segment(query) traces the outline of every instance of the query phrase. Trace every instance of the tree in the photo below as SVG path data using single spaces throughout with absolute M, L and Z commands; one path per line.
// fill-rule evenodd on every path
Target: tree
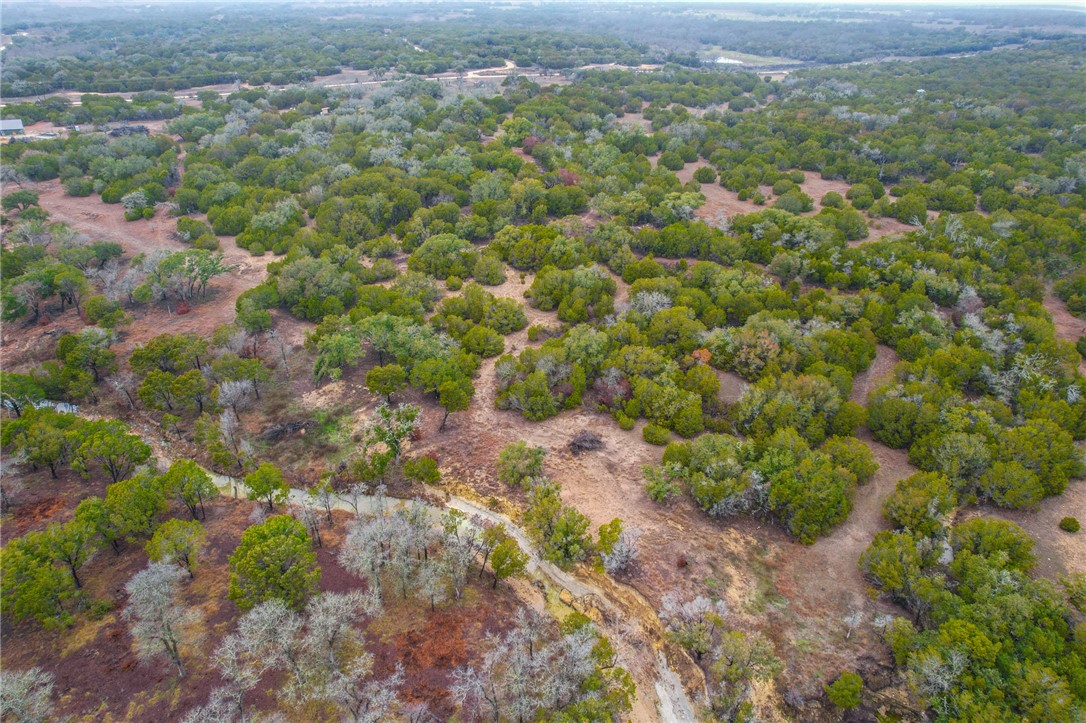
M 858 674 L 846 671 L 841 674 L 836 681 L 823 687 L 827 696 L 836 707 L 841 710 L 850 710 L 858 707 L 861 701 L 863 686 L 862 678 Z
M 525 441 L 521 440 L 509 444 L 499 453 L 498 468 L 498 475 L 500 480 L 510 485 L 524 487 L 529 481 L 543 476 L 543 462 L 547 453 L 544 447 L 531 447 Z
M 0 401 L 3 405 L 15 412 L 16 416 L 21 416 L 26 407 L 30 407 L 45 398 L 44 391 L 31 375 L 14 373 L 6 371 L 0 371 Z
M 56 428 L 47 418 L 32 423 L 19 441 L 19 445 L 23 450 L 26 456 L 26 461 L 35 466 L 44 465 L 49 468 L 52 478 L 57 479 L 57 468 L 69 456 L 71 444 L 71 436 L 63 430 Z
M 248 610 L 260 603 L 275 598 L 280 599 L 294 609 L 300 609 L 318 586 L 320 572 L 304 526 L 289 516 L 277 515 L 244 531 L 240 544 L 230 559 L 230 580 L 229 597 L 243 610 Z
M 0 550 L 0 593 L 5 613 L 17 621 L 32 617 L 47 628 L 62 628 L 71 624 L 72 616 L 65 608 L 65 602 L 78 594 L 70 571 L 57 568 L 53 556 L 45 545 L 45 532 L 30 532 L 22 537 L 13 539 Z
M 584 560 L 593 549 L 591 538 L 586 534 L 591 521 L 574 508 L 562 505 L 560 498 L 560 486 L 552 481 L 542 481 L 529 492 L 528 508 L 522 513 L 522 520 L 526 530 L 540 548 L 545 558 L 560 565 Z
M 289 495 L 289 488 L 284 479 L 280 469 L 274 465 L 265 462 L 260 464 L 258 468 L 244 477 L 243 483 L 247 490 L 248 500 L 265 500 L 269 512 L 273 511 L 276 503 L 282 503 L 286 501 Z
M 159 479 L 159 483 L 165 495 L 180 502 L 187 508 L 193 520 L 206 518 L 204 502 L 216 498 L 220 493 L 209 475 L 193 460 L 176 460 Z
M 104 501 L 114 533 L 130 542 L 140 537 L 150 537 L 157 527 L 159 518 L 167 509 L 167 500 L 157 479 L 146 472 L 134 477 L 116 482 L 108 487 Z
M 123 616 L 130 621 L 132 635 L 141 656 L 152 659 L 164 654 L 172 661 L 181 677 L 186 674 L 181 655 L 181 647 L 188 643 L 188 629 L 195 620 L 196 612 L 177 603 L 178 585 L 184 574 L 181 569 L 171 564 L 161 563 L 152 563 L 137 574 L 124 586 L 129 597 Z
M 176 563 L 189 573 L 190 579 L 194 577 L 198 557 L 206 546 L 207 540 L 203 526 L 198 520 L 185 521 L 171 518 L 157 529 L 146 547 L 149 558 L 154 562 Z
M 515 577 L 520 577 L 525 574 L 529 560 L 528 556 L 513 537 L 507 536 L 496 545 L 490 554 L 490 563 L 494 578 L 492 588 L 496 588 L 499 580 Z
M 54 675 L 40 668 L 35 667 L 25 671 L 6 670 L 0 680 L 0 718 L 18 723 L 44 723 L 54 719 L 52 698 L 54 685 Z
M 8 211 L 17 210 L 21 211 L 33 206 L 39 205 L 39 194 L 35 191 L 21 189 L 7 194 L 2 199 L 2 207 L 4 211 Z
M 405 370 L 399 364 L 390 364 L 388 365 L 375 367 L 368 372 L 366 378 L 366 386 L 372 393 L 385 396 L 387 404 L 392 404 L 392 395 L 407 386 L 407 376 Z
M 441 474 L 436 461 L 433 457 L 427 456 L 422 456 L 405 461 L 403 468 L 404 474 L 408 479 L 428 484 L 437 484 L 441 478 Z
M 715 651 L 716 659 L 711 666 L 709 678 L 712 708 L 722 720 L 743 720 L 751 705 L 749 700 L 754 682 L 772 679 L 783 667 L 781 662 L 775 655 L 772 643 L 761 633 L 731 630 L 721 635 Z
M 453 412 L 463 411 L 467 409 L 475 392 L 474 386 L 469 379 L 463 378 L 459 380 L 443 382 L 438 389 L 439 401 L 445 412 L 439 429 L 444 430 L 449 415 Z
M 130 357 L 129 362 L 134 372 L 141 374 L 146 374 L 153 369 L 178 374 L 190 368 L 198 370 L 202 367 L 201 358 L 208 353 L 209 344 L 207 340 L 191 335 L 177 335 L 163 334 L 154 337 L 145 344 L 134 349 Z
M 87 478 L 91 476 L 94 466 L 98 466 L 109 475 L 112 481 L 116 482 L 129 476 L 136 467 L 149 459 L 151 455 L 151 448 L 138 437 L 128 433 L 128 427 L 122 422 L 115 420 L 95 421 L 86 423 L 82 431 L 82 443 L 75 449 L 71 466 Z
M 78 576 L 78 571 L 99 548 L 99 542 L 92 527 L 77 518 L 65 523 L 53 523 L 41 534 L 40 541 L 44 554 L 67 567 L 76 589 L 82 589 L 82 582 Z

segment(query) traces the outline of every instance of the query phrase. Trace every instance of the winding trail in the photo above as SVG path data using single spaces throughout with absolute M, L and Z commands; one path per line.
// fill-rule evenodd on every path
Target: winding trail
M 603 576 L 589 580 L 582 579 L 540 557 L 528 534 L 510 518 L 462 497 L 447 494 L 444 508 L 416 500 L 363 494 L 358 500 L 357 514 L 381 515 L 414 504 L 422 504 L 436 521 L 446 509 L 455 509 L 467 514 L 467 523 L 479 526 L 485 523 L 503 524 L 528 556 L 528 574 L 556 588 L 563 602 L 592 618 L 612 642 L 622 664 L 631 674 L 637 684 L 637 690 L 631 720 L 658 720 L 668 723 L 692 723 L 697 720 L 695 707 L 683 686 L 681 678 L 669 665 L 666 652 L 675 653 L 674 647 L 665 645 L 664 629 L 654 608 L 634 589 Z M 149 445 L 160 464 L 168 466 L 176 459 L 152 427 L 141 419 L 128 419 L 123 421 Z M 223 495 L 241 499 L 244 489 L 241 480 L 204 469 Z M 300 507 L 309 499 L 305 490 L 290 488 L 286 505 Z M 89 419 L 108 419 L 112 418 L 73 407 L 66 409 Z M 331 507 L 355 514 L 355 506 L 338 497 Z

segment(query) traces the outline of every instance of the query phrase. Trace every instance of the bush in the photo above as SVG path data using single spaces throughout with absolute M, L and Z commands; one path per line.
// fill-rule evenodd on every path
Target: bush
M 697 169 L 693 174 L 693 178 L 700 183 L 713 183 L 716 179 L 716 173 L 714 169 L 708 166 L 704 166 Z
M 664 471 L 647 465 L 643 470 L 647 481 L 645 487 L 646 492 L 653 501 L 664 505 L 680 494 L 681 490 L 678 484 Z
M 621 429 L 625 431 L 631 431 L 636 425 L 636 419 L 632 418 L 621 412 L 617 412 L 615 415 L 615 420 Z
M 436 460 L 428 456 L 422 456 L 417 458 L 408 460 L 404 463 L 403 468 L 404 475 L 409 479 L 427 484 L 435 484 L 440 481 L 441 475 Z
M 668 444 L 670 437 L 670 431 L 662 426 L 650 423 L 643 430 L 643 437 L 644 441 L 650 444 L 661 446 Z
M 461 289 L 463 285 L 463 280 L 458 276 L 452 275 L 454 276 L 449 276 L 446 280 L 446 286 L 448 290 L 453 291 L 457 291 Z
M 823 207 L 839 209 L 844 208 L 845 203 L 843 197 L 838 193 L 833 191 L 829 191 L 821 198 L 821 204 Z
M 1068 516 L 1061 519 L 1058 525 L 1061 530 L 1070 533 L 1077 533 L 1080 529 L 1080 523 L 1077 518 Z
M 526 487 L 531 479 L 543 477 L 543 462 L 546 455 L 546 448 L 529 446 L 525 441 L 521 440 L 507 445 L 500 453 L 497 468 L 499 479 L 508 485 Z
M 90 178 L 80 177 L 69 179 L 64 184 L 65 193 L 70 196 L 77 197 L 85 197 L 90 195 L 94 189 L 93 181 Z
M 461 339 L 461 344 L 463 349 L 482 358 L 488 358 L 500 355 L 504 350 L 504 339 L 499 333 L 486 326 L 476 325 L 469 330 Z
M 835 682 L 824 687 L 828 697 L 835 706 L 842 710 L 850 710 L 855 708 L 860 704 L 863 687 L 863 682 L 860 676 L 851 672 L 843 672 Z

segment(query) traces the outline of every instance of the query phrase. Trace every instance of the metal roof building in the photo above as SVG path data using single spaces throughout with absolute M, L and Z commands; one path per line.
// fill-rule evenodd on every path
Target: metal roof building
M 22 120 L 18 119 L 0 119 L 0 136 L 20 135 L 24 133 L 24 126 Z

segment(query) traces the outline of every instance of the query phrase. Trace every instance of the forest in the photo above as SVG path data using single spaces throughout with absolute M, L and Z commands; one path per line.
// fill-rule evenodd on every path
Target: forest
M 1 144 L 0 314 L 5 324 L 0 378 L 2 719 L 467 721 L 770 720 L 1081 720 L 1086 714 L 1086 559 L 1079 522 L 1086 496 L 1086 96 L 1080 12 L 901 8 L 881 19 L 858 7 L 645 5 L 658 29 L 617 7 L 448 5 L 422 18 L 416 5 L 308 10 L 237 5 L 207 30 L 207 8 L 181 5 L 148 19 L 134 7 L 76 9 L 62 21 L 26 4 L 5 18 L 4 116 L 67 131 Z M 713 48 L 800 61 L 785 70 L 711 63 Z M 320 83 L 347 68 L 368 71 L 364 83 Z

